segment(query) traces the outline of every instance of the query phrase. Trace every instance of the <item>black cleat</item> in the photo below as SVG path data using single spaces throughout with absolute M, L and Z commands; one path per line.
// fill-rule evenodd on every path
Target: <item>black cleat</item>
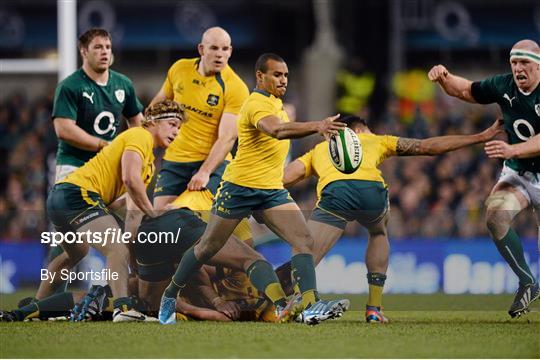
M 540 297 L 540 288 L 538 282 L 524 286 L 520 285 L 517 291 L 513 302 L 508 312 L 512 318 L 519 317 L 523 314 L 529 312 L 529 305 L 534 301 Z

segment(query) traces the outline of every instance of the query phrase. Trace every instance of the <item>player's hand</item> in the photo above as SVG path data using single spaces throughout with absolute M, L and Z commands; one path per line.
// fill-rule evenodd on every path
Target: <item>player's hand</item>
M 235 302 L 223 300 L 221 297 L 216 297 L 212 302 L 217 311 L 218 311 L 224 314 L 231 319 L 234 320 L 238 319 L 240 315 L 241 311 L 240 307 Z
M 198 172 L 194 174 L 187 186 L 188 190 L 193 191 L 199 191 L 204 189 L 208 183 L 209 181 L 210 174 L 206 173 L 207 172 L 198 171 Z
M 507 143 L 503 141 L 497 140 L 486 142 L 485 147 L 485 151 L 489 158 L 509 159 L 514 157 L 513 147 Z
M 442 65 L 435 65 L 428 73 L 428 78 L 433 82 L 441 82 L 445 81 L 449 73 L 447 69 Z
M 488 141 L 492 139 L 498 135 L 504 133 L 504 124 L 503 119 L 496 119 L 494 123 L 488 128 L 482 132 L 482 138 L 484 142 Z
M 334 121 L 340 117 L 340 114 L 336 114 L 336 115 L 328 117 L 322 120 L 318 124 L 318 128 L 317 130 L 319 134 L 323 136 L 328 140 L 331 135 L 338 135 L 340 130 L 346 127 L 345 123 Z

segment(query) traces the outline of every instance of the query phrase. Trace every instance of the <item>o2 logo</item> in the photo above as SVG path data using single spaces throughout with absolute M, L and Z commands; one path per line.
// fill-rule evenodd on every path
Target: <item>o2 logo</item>
M 107 135 L 111 137 L 115 135 L 116 131 L 115 120 L 114 114 L 108 111 L 103 111 L 95 118 L 94 125 L 94 131 L 99 135 Z M 104 124 L 102 124 L 102 119 L 106 118 L 109 121 L 103 121 Z M 105 125 L 105 127 L 102 126 Z

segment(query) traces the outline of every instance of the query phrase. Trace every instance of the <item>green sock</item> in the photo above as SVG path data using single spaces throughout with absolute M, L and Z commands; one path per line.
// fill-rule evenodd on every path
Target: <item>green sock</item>
M 66 316 L 69 315 L 70 311 L 74 306 L 73 296 L 71 292 L 64 292 L 55 294 L 44 299 L 27 305 L 13 311 L 19 320 L 20 321 L 32 318 L 37 318 L 37 317 L 45 319 L 52 317 Z
M 367 304 L 369 306 L 375 306 L 380 308 L 382 305 L 382 296 L 384 284 L 387 277 L 385 274 L 368 272 L 367 276 L 369 287 L 369 292 Z
M 64 252 L 62 248 L 59 246 L 54 246 L 56 247 L 51 247 L 49 253 L 49 263 Z M 60 283 L 58 283 L 58 287 L 54 290 L 54 293 L 61 293 L 67 291 L 68 282 L 69 281 L 65 280 Z
M 279 280 L 271 265 L 266 260 L 257 260 L 249 266 L 246 272 L 252 284 L 259 292 L 263 293 L 277 306 L 286 306 L 286 296 L 279 282 Z
M 187 281 L 192 274 L 202 266 L 202 263 L 198 261 L 194 253 L 194 247 L 190 247 L 183 256 L 173 277 L 169 285 L 166 289 L 164 293 L 165 296 L 171 298 L 176 298 L 180 290 L 185 286 Z
M 293 279 L 298 285 L 302 295 L 302 304 L 305 308 L 319 300 L 318 294 L 316 288 L 316 277 L 314 264 L 312 255 L 303 253 L 295 255 L 291 258 L 292 270 Z
M 494 240 L 495 243 L 500 253 L 509 265 L 513 271 L 519 278 L 519 282 L 522 286 L 535 283 L 536 281 L 529 267 L 526 262 L 524 255 L 524 252 L 521 241 L 514 229 L 510 228 L 507 234 L 500 240 Z

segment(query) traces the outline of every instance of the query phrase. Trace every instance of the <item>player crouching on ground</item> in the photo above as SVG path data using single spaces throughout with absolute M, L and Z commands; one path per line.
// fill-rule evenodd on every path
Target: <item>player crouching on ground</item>
M 119 233 L 122 229 L 107 207 L 114 207 L 114 202 L 127 192 L 127 200 L 126 231 L 134 233 L 138 224 L 140 210 L 149 217 L 155 217 L 155 212 L 146 192 L 146 187 L 152 178 L 154 171 L 154 147 L 167 148 L 177 135 L 180 124 L 185 120 L 184 110 L 175 101 L 165 100 L 146 109 L 143 126 L 126 130 L 83 166 L 55 185 L 47 200 L 48 215 L 58 232 L 74 232 L 84 240 L 82 243 L 61 243 L 64 253 L 53 260 L 48 267 L 49 273 L 58 274 L 64 269 L 71 269 L 88 253 L 90 243 L 87 234 L 98 234 L 103 235 L 106 231 Z M 113 275 L 108 281 L 115 299 L 113 321 L 143 321 L 148 319 L 133 308 L 132 300 L 128 295 L 128 273 L 129 251 L 125 243 L 103 243 L 91 244 L 107 258 L 106 266 Z M 52 282 L 53 288 L 59 281 L 61 276 L 56 276 Z
M 298 305 L 275 295 L 283 292 L 271 265 L 256 251 L 249 245 L 253 239 L 249 225 L 244 218 L 236 227 L 221 250 L 209 260 L 210 266 L 205 266 L 194 273 L 178 296 L 172 299 L 167 307 L 167 317 L 160 311 L 160 319 L 165 318 L 167 324 L 176 322 L 178 312 L 188 315 L 194 318 L 207 320 L 274 321 L 282 322 L 294 320 L 298 314 L 293 308 Z M 148 310 L 159 310 L 161 296 L 169 284 L 182 257 L 202 236 L 206 228 L 213 197 L 209 190 L 199 191 L 185 190 L 169 207 L 169 211 L 155 218 L 144 218 L 139 229 L 140 234 L 159 232 L 175 233 L 180 229 L 180 241 L 173 243 L 136 243 L 133 249 L 138 268 L 139 280 L 139 297 L 148 304 Z M 290 314 L 285 320 L 281 314 L 273 315 L 283 300 Z M 329 305 L 324 319 L 337 316 Z

